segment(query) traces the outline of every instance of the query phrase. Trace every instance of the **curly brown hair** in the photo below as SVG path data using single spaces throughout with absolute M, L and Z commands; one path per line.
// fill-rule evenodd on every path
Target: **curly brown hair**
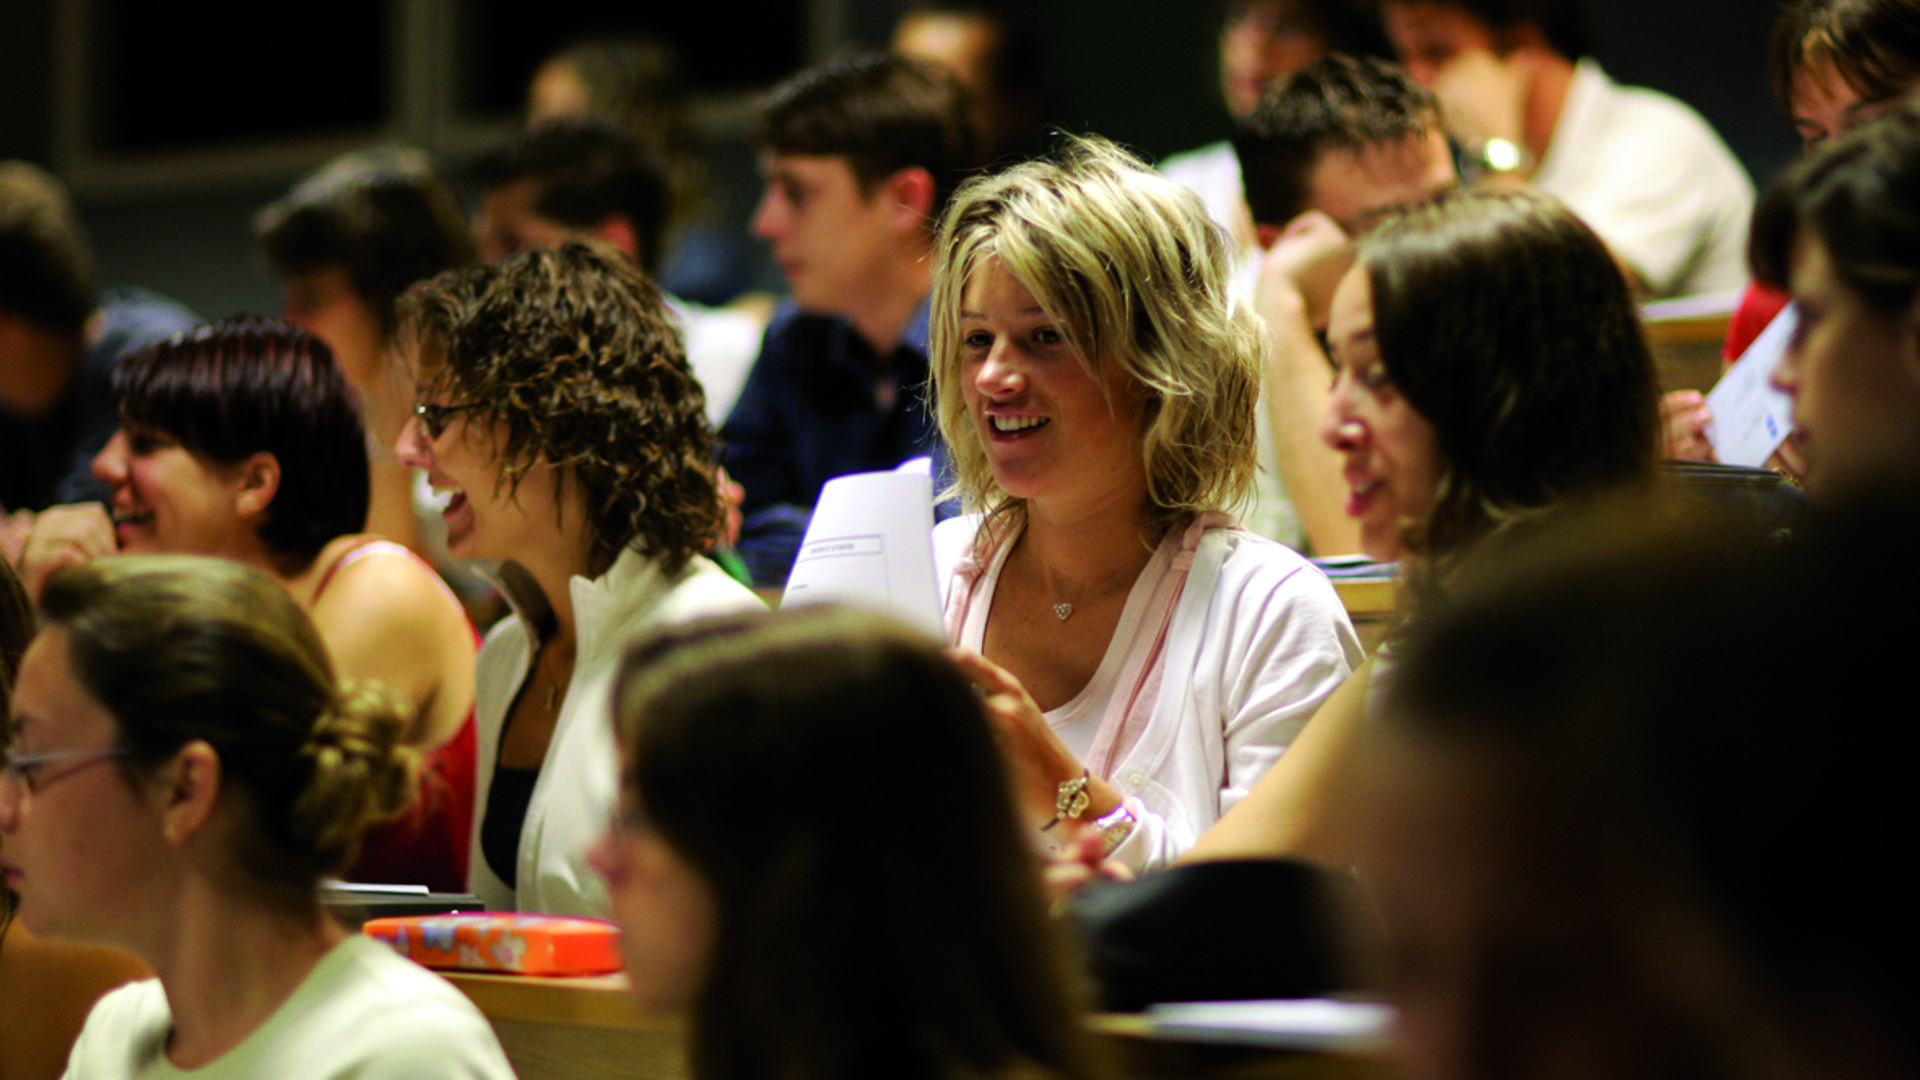
M 422 366 L 423 393 L 471 406 L 476 417 L 500 433 L 495 449 L 500 482 L 514 492 L 528 470 L 541 462 L 553 464 L 562 480 L 561 498 L 579 498 L 589 525 L 589 575 L 601 575 L 627 547 L 677 573 L 720 533 L 724 517 L 716 483 L 714 434 L 705 414 L 703 390 L 688 366 L 682 336 L 657 287 L 616 250 L 598 242 L 575 241 L 558 248 L 529 251 L 499 263 L 450 271 L 417 286 L 402 299 L 399 314 L 400 342 L 432 362 Z

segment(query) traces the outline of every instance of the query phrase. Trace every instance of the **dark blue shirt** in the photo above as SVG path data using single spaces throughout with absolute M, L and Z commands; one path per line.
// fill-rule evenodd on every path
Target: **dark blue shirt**
M 27 418 L 0 407 L 0 505 L 9 511 L 25 509 L 39 510 L 55 504 L 106 500 L 107 486 L 92 478 L 91 461 L 119 427 L 118 399 L 112 392 L 112 372 L 122 357 L 140 347 L 197 325 L 198 316 L 171 300 L 138 289 L 105 292 L 100 309 L 105 315 L 101 336 L 92 344 L 57 401 L 39 415 Z
M 932 455 L 940 461 L 940 438 L 928 403 L 928 305 L 924 300 L 899 342 L 883 360 L 846 319 L 801 311 L 788 303 L 776 314 L 764 337 L 761 352 L 721 433 L 723 466 L 745 490 L 744 524 L 738 550 L 757 584 L 777 586 L 785 583 L 814 505 L 825 482 L 844 474 L 888 469 L 917 456 Z

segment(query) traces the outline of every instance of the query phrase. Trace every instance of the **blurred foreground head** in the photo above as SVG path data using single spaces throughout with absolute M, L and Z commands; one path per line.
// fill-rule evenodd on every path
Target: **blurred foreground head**
M 1858 556 L 1920 527 L 1920 501 L 1912 489 L 1829 514 L 1788 547 L 1745 546 L 1669 528 L 1621 539 L 1617 512 L 1528 544 L 1504 544 L 1492 569 L 1424 612 L 1390 674 L 1390 717 L 1373 733 L 1371 819 L 1360 870 L 1389 926 L 1391 990 L 1402 1011 L 1402 1051 L 1412 1077 L 1849 1077 L 1911 1075 L 1920 1064 L 1917 893 L 1898 856 L 1920 825 L 1920 796 L 1909 775 L 1920 744 L 1904 675 L 1859 644 L 1880 613 L 1920 603 L 1920 567 L 1905 559 L 1863 576 Z

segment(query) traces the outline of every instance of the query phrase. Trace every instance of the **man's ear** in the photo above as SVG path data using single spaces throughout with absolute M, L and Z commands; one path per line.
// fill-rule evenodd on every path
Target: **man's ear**
M 881 181 L 876 196 L 885 199 L 888 205 L 897 206 L 909 214 L 914 225 L 925 229 L 935 213 L 935 199 L 936 185 L 930 173 L 924 167 L 910 166 L 897 171 Z
M 217 752 L 203 740 L 192 740 L 181 748 L 169 763 L 158 772 L 155 781 L 164 838 L 170 843 L 180 843 L 200 830 L 214 813 L 223 780 L 221 762 Z
M 590 236 L 608 243 L 624 252 L 636 265 L 640 265 L 641 238 L 638 230 L 626 214 L 615 213 L 597 223 L 587 231 Z
M 238 471 L 238 487 L 235 493 L 235 508 L 242 518 L 256 518 L 264 514 L 276 495 L 281 478 L 281 469 L 276 457 L 270 453 L 262 451 L 254 454 L 235 467 Z

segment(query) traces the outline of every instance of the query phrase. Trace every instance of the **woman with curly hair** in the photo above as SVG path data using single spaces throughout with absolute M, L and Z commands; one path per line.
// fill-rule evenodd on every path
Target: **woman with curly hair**
M 937 416 L 970 516 L 941 524 L 934 541 L 947 583 L 947 632 L 985 692 L 1014 767 L 1020 799 L 1034 825 L 1053 838 L 1090 824 L 1115 856 L 1136 869 L 1168 862 L 1241 797 L 1360 658 L 1358 643 L 1331 584 L 1294 552 L 1243 530 L 1224 512 L 1244 498 L 1254 469 L 1254 421 L 1263 336 L 1251 309 L 1229 305 L 1226 243 L 1194 196 L 1104 140 L 1079 140 L 1056 162 L 1031 162 L 962 185 L 941 228 L 931 330 Z
M 41 629 L 22 660 L 12 699 L 14 742 L 0 766 L 0 880 L 21 896 L 19 918 L 39 934 L 119 946 L 139 956 L 157 975 L 108 994 L 93 1008 L 64 1074 L 76 1080 L 183 1075 L 210 1077 L 505 1078 L 513 1075 L 483 1016 L 461 993 L 378 942 L 342 929 L 321 907 L 317 885 L 349 864 L 367 826 L 400 811 L 412 800 L 415 756 L 403 743 L 408 718 L 384 686 L 336 679 L 327 648 L 295 599 L 267 575 L 231 559 L 147 554 L 95 561 L 55 573 L 40 596 Z
M 0 1003 L 0 1076 L 12 1080 L 51 1080 L 62 1075 L 73 1044 L 94 1004 L 109 989 L 148 974 L 142 964 L 121 950 L 40 940 L 14 921 L 16 898 L 7 883 L 0 880 Z M 10 759 L 12 724 L 7 705 L 20 659 L 34 635 L 36 618 L 30 599 L 9 564 L 0 558 L 0 763 Z M 0 844 L 0 861 L 5 859 L 5 846 Z
M 453 556 L 503 560 L 499 578 L 516 614 L 493 629 L 478 659 L 479 824 L 474 832 L 469 884 L 490 906 L 562 914 L 604 914 L 604 893 L 584 856 L 617 801 L 617 749 L 604 719 L 606 688 L 624 640 L 641 627 L 759 607 L 761 602 L 703 555 L 723 525 L 711 432 L 701 391 L 658 289 L 616 251 L 601 244 L 577 242 L 443 275 L 417 288 L 402 301 L 402 343 L 415 368 L 418 402 L 398 444 L 402 457 L 450 497 L 444 515 Z

